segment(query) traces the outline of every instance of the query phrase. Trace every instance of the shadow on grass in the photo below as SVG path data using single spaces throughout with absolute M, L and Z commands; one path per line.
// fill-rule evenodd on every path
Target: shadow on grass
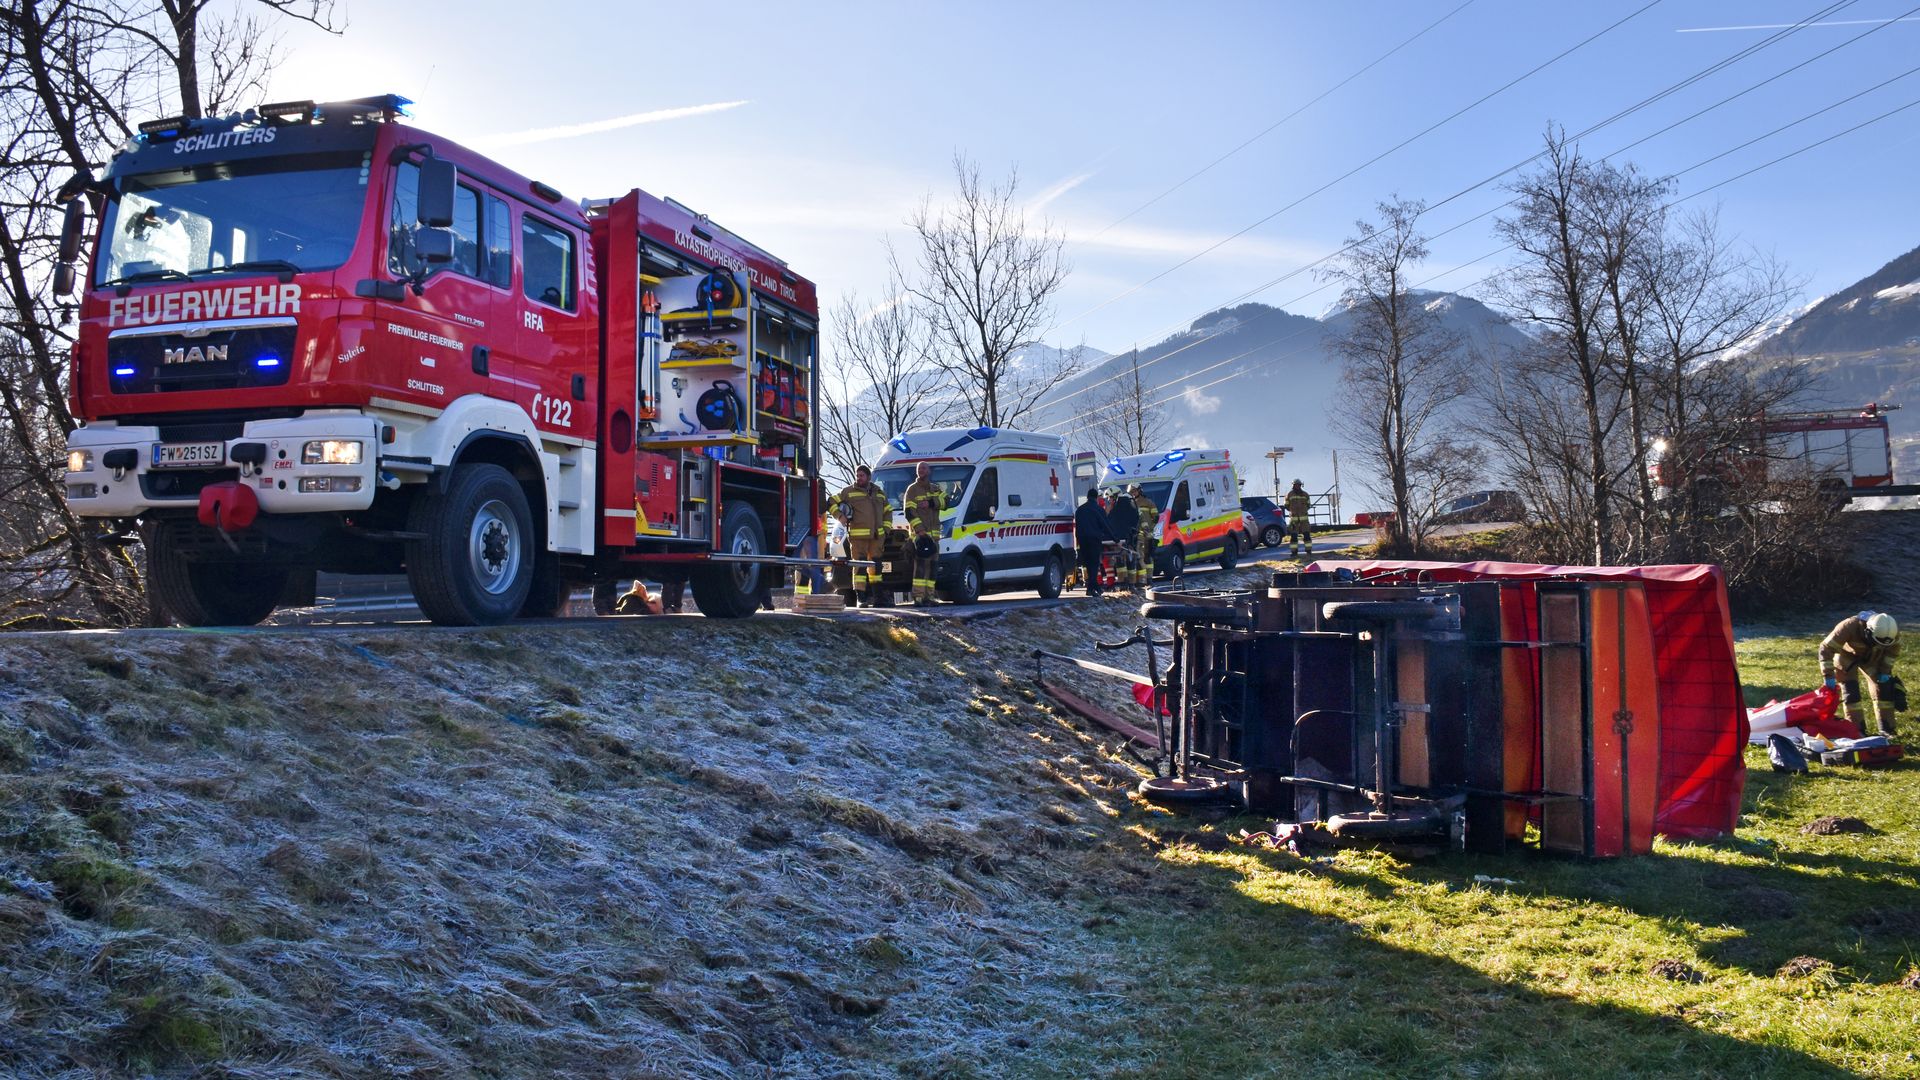
M 1392 930 L 1308 912 L 1283 901 L 1264 898 L 1237 870 L 1209 863 L 1183 870 L 1212 900 L 1203 914 L 1150 914 L 1128 919 L 1122 928 L 1131 948 L 1148 941 L 1166 942 L 1151 978 L 1180 1021 L 1151 1037 L 1147 1061 L 1113 1060 L 1104 1076 L 1164 1078 L 1238 1076 L 1301 1071 L 1340 1076 L 1565 1076 L 1636 1075 L 1845 1077 L 1852 1074 L 1789 1047 L 1744 1041 L 1696 1028 L 1686 1018 L 1715 1012 L 1713 984 L 1674 987 L 1672 1014 L 1658 1014 L 1615 1005 L 1581 1002 L 1486 974 L 1461 962 L 1385 943 L 1373 935 Z M 1362 876 L 1321 867 L 1311 873 L 1366 887 Z M 1258 859 L 1268 867 L 1300 870 L 1300 863 L 1275 855 Z M 1458 864 L 1426 876 L 1448 877 L 1473 860 L 1449 860 Z M 1512 859 L 1497 865 L 1513 873 Z

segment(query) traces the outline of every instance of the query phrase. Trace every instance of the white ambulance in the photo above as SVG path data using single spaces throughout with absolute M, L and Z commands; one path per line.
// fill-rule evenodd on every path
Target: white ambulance
M 875 466 L 874 479 L 884 489 L 898 526 L 905 527 L 904 495 L 922 461 L 930 466 L 930 480 L 943 488 L 946 501 L 936 576 L 941 591 L 955 602 L 970 603 L 987 591 L 1033 588 L 1048 599 L 1059 595 L 1073 559 L 1074 513 L 1072 478 L 1063 439 L 1058 436 L 981 427 L 969 429 L 938 429 L 908 432 L 892 438 Z
M 1158 544 L 1155 560 L 1156 573 L 1176 574 L 1191 564 L 1216 558 L 1224 569 L 1236 567 L 1240 554 L 1251 547 L 1241 509 L 1237 475 L 1226 450 L 1174 449 L 1111 459 L 1100 474 L 1099 487 L 1108 495 L 1137 483 L 1161 514 L 1154 533 Z

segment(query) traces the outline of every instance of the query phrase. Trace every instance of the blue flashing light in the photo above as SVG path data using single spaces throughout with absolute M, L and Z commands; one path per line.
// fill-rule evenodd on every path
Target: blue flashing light
M 989 439 L 993 437 L 997 434 L 997 430 L 992 427 L 983 425 L 970 430 L 968 435 L 977 440 Z
M 136 368 L 129 366 L 125 367 L 120 367 L 113 369 L 113 375 L 120 377 L 130 377 L 136 374 Z
M 898 436 L 890 441 L 890 445 L 901 453 L 911 453 L 911 448 L 903 436 Z
M 255 363 L 256 367 L 261 368 L 274 368 L 280 366 L 281 360 L 277 356 L 271 355 L 265 355 L 256 358 Z
M 1179 461 L 1184 459 L 1185 455 L 1185 451 L 1176 451 L 1167 455 L 1167 461 Z
M 1108 462 L 1108 467 L 1112 472 L 1124 474 L 1126 471 L 1123 465 L 1117 458 Z

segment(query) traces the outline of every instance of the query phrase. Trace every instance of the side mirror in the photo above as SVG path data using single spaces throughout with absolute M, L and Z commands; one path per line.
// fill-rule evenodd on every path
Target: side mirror
M 453 226 L 457 171 L 452 162 L 444 159 L 429 158 L 420 163 L 417 199 L 417 224 L 431 228 L 446 228 Z
M 76 197 L 67 202 L 64 209 L 62 229 L 58 246 L 58 256 L 52 283 L 55 295 L 68 296 L 74 292 L 77 282 L 76 263 L 81 243 L 86 217 L 86 206 L 81 198 Z
M 450 227 L 423 225 L 415 229 L 414 242 L 415 255 L 426 265 L 444 265 L 453 262 L 455 248 L 455 235 Z

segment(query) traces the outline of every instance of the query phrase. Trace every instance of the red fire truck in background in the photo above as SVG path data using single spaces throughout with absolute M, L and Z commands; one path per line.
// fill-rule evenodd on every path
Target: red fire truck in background
M 1900 406 L 1870 403 L 1861 408 L 1769 414 L 1752 419 L 1748 446 L 1701 455 L 1688 453 L 1665 435 L 1651 441 L 1647 470 L 1658 491 L 1666 495 L 1692 484 L 1718 490 L 1788 478 L 1809 479 L 1844 501 L 1852 496 L 1911 494 L 1910 488 L 1894 485 L 1890 430 L 1887 414 Z
M 71 507 L 145 541 L 152 598 L 172 620 L 192 625 L 254 624 L 316 573 L 406 573 L 422 611 L 441 624 L 481 624 L 562 611 L 572 585 L 640 576 L 688 582 L 703 613 L 727 617 L 753 613 L 769 576 L 809 552 L 821 504 L 814 411 L 817 310 L 815 287 L 779 260 L 677 203 L 639 192 L 583 205 L 445 139 L 402 124 L 404 98 L 384 97 L 330 104 L 288 103 L 225 119 L 152 121 L 101 176 L 72 180 L 55 291 L 71 293 L 89 211 L 98 224 L 70 377 L 74 412 L 85 424 L 70 436 L 66 489 Z

